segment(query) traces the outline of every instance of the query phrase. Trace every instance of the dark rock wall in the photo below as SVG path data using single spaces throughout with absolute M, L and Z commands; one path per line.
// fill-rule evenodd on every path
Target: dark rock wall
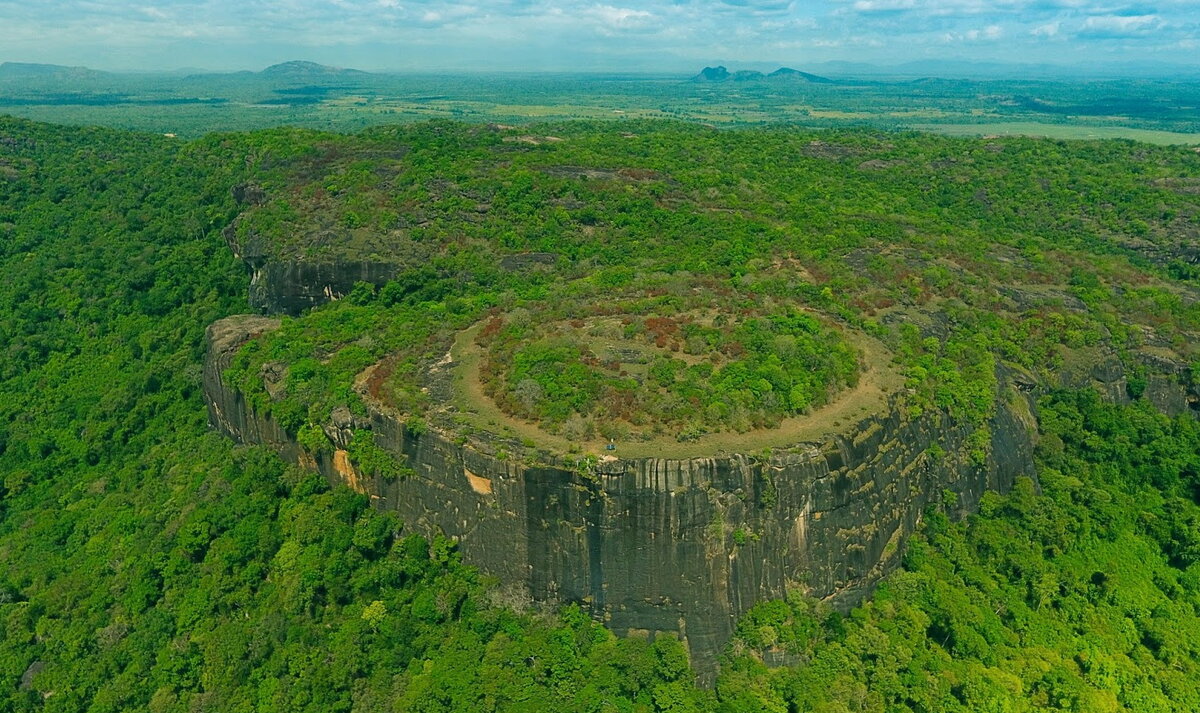
M 295 315 L 306 309 L 340 298 L 349 293 L 357 282 L 361 281 L 380 286 L 394 278 L 403 268 L 399 265 L 364 260 L 351 262 L 272 261 L 257 265 L 250 263 L 252 272 L 249 293 L 251 307 L 263 313 Z
M 248 299 L 251 307 L 261 313 L 297 315 L 304 310 L 342 297 L 351 291 L 355 283 L 361 281 L 381 286 L 397 276 L 404 266 L 399 263 L 367 259 L 356 260 L 311 258 L 281 259 L 272 254 L 270 240 L 254 233 L 239 235 L 239 221 L 234 221 L 224 230 L 224 238 L 233 255 L 246 264 L 251 274 Z M 244 203 L 258 203 L 262 198 L 261 189 L 249 184 L 235 188 L 235 198 Z
M 430 535 L 440 533 L 458 539 L 465 560 L 497 578 L 517 600 L 540 602 L 581 601 L 617 633 L 652 636 L 661 631 L 685 637 L 702 678 L 712 677 L 720 650 L 729 639 L 737 616 L 762 599 L 782 597 L 793 586 L 845 608 L 861 600 L 881 576 L 897 564 L 905 541 L 930 503 L 942 503 L 944 490 L 954 493 L 956 515 L 974 510 L 984 490 L 1007 490 L 1018 475 L 1033 474 L 1031 405 L 1025 396 L 1006 387 L 992 425 L 992 454 L 981 464 L 972 461 L 965 443 L 973 428 L 935 411 L 910 419 L 900 407 L 866 419 L 837 437 L 760 458 L 742 455 L 682 460 L 657 459 L 609 460 L 583 472 L 560 463 L 534 465 L 496 458 L 431 430 L 417 436 L 388 414 L 375 413 L 363 424 L 344 413 L 326 428 L 336 450 L 312 455 L 220 380 L 234 350 L 252 333 L 271 328 L 271 319 L 237 316 L 212 325 L 204 381 L 213 425 L 238 441 L 273 446 L 282 456 L 369 495 L 378 507 L 397 511 L 407 526 Z M 381 446 L 404 457 L 417 476 L 390 482 L 358 473 L 344 452 L 353 427 L 370 426 Z M 929 453 L 935 443 L 942 455 Z
M 1167 351 L 1163 345 L 1151 342 L 1139 350 L 1134 351 L 1129 355 L 1142 375 L 1141 395 L 1157 409 L 1172 417 L 1188 414 L 1200 416 L 1200 385 L 1189 364 L 1164 355 Z M 1074 389 L 1093 388 L 1106 399 L 1115 403 L 1129 403 L 1131 399 L 1131 380 L 1126 365 L 1116 353 L 1103 346 L 1076 350 L 1072 356 L 1073 365 L 1061 368 L 1051 376 L 1055 386 Z

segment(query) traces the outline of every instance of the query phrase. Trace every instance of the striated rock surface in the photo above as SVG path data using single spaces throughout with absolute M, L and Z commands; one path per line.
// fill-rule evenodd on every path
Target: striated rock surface
M 251 265 L 252 274 L 249 291 L 249 300 L 252 307 L 264 313 L 296 315 L 306 309 L 343 297 L 352 290 L 356 282 L 362 281 L 379 286 L 396 277 L 404 266 L 367 260 L 326 262 L 298 260 L 294 261 L 270 261 Z
M 256 235 L 238 238 L 236 222 L 225 229 L 224 237 L 234 256 L 246 263 L 251 275 L 248 298 L 251 307 L 262 313 L 296 315 L 306 309 L 338 299 L 348 294 L 358 281 L 381 285 L 396 277 L 405 267 L 401 263 L 368 258 L 358 259 L 318 259 L 310 258 L 282 259 L 272 254 L 267 241 Z M 260 188 L 247 184 L 234 188 L 234 196 L 240 203 L 255 204 L 265 200 L 265 195 Z
M 966 441 L 974 428 L 935 411 L 910 419 L 894 400 L 890 411 L 866 418 L 837 436 L 762 456 L 735 454 L 683 460 L 609 458 L 583 467 L 550 457 L 531 462 L 498 457 L 471 443 L 460 443 L 433 429 L 414 434 L 392 415 L 375 411 L 365 420 L 337 411 L 325 429 L 336 449 L 309 454 L 268 416 L 252 410 L 242 395 L 222 382 L 221 375 L 240 343 L 273 325 L 266 317 L 232 317 L 211 325 L 204 380 L 213 426 L 240 442 L 270 445 L 289 461 L 317 469 L 333 483 L 343 483 L 371 497 L 377 507 L 398 511 L 406 525 L 429 535 L 440 533 L 458 539 L 465 560 L 498 579 L 515 601 L 581 602 L 617 633 L 650 636 L 662 631 L 685 638 L 702 678 L 712 678 L 720 651 L 731 636 L 737 616 L 757 602 L 799 588 L 845 609 L 861 600 L 882 575 L 897 565 L 905 542 L 930 504 L 947 502 L 957 516 L 972 511 L 986 489 L 1007 490 L 1018 475 L 1033 475 L 1032 400 L 1004 373 L 997 415 L 992 419 L 990 456 L 975 462 Z M 416 475 L 391 482 L 357 473 L 345 450 L 355 428 L 370 428 L 378 444 L 403 458 Z

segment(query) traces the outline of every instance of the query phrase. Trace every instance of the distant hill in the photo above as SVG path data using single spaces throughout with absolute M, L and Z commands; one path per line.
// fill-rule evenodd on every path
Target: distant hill
M 204 72 L 185 76 L 186 81 L 203 82 L 218 78 L 257 85 L 266 82 L 274 84 L 281 83 L 288 84 L 303 83 L 326 84 L 331 82 L 336 84 L 343 80 L 351 80 L 370 76 L 370 73 L 359 70 L 331 66 L 309 61 L 293 60 L 271 65 L 260 71 L 243 70 L 232 72 Z
M 359 70 L 335 67 L 308 61 L 294 60 L 270 66 L 260 72 L 261 76 L 276 77 L 329 77 L 364 76 L 369 73 Z
M 692 81 L 701 82 L 716 82 L 727 81 L 731 75 L 725 66 L 718 66 L 716 67 L 705 67 L 699 74 L 692 78 Z
M 833 83 L 833 80 L 813 74 L 785 67 L 776 70 L 766 75 L 761 72 L 750 70 L 742 70 L 731 72 L 723 66 L 706 67 L 698 74 L 691 79 L 695 82 L 756 81 L 766 80 L 775 81 L 805 81 L 815 83 Z
M 83 67 L 46 64 L 11 62 L 0 63 L 0 80 L 60 79 L 85 79 L 106 76 L 108 73 Z
M 767 79 L 776 79 L 800 81 L 805 81 L 815 83 L 834 83 L 834 80 L 817 75 L 786 67 L 782 67 L 767 75 Z

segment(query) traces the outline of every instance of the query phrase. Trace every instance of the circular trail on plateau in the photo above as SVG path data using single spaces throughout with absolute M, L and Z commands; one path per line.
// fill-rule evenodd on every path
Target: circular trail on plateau
M 540 449 L 558 453 L 633 458 L 687 458 L 710 457 L 731 453 L 756 453 L 767 449 L 791 447 L 801 443 L 820 441 L 826 436 L 841 432 L 860 420 L 887 408 L 889 395 L 902 388 L 904 380 L 894 365 L 891 353 L 880 341 L 858 330 L 838 328 L 839 337 L 857 352 L 858 362 L 857 384 L 834 392 L 829 400 L 803 413 L 782 418 L 772 427 L 761 427 L 744 430 L 715 430 L 682 440 L 669 427 L 656 434 L 643 433 L 627 439 L 611 439 L 596 431 L 583 437 L 550 431 L 536 420 L 505 411 L 489 393 L 483 372 L 490 356 L 480 337 L 491 321 L 486 319 L 458 334 L 447 356 L 452 365 L 454 409 L 458 418 L 476 429 L 517 438 Z M 618 350 L 631 348 L 618 339 L 616 344 L 604 343 L 604 347 Z M 631 378 L 644 378 L 641 374 L 621 369 Z M 685 355 L 675 354 L 681 361 L 694 362 Z M 655 349 L 647 349 L 651 359 L 657 356 Z M 595 320 L 588 320 L 584 326 L 595 326 Z

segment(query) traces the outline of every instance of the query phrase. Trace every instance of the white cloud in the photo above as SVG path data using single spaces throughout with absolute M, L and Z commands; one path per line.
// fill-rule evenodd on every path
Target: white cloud
M 493 58 L 502 57 L 509 67 L 526 62 L 588 68 L 594 57 L 611 57 L 613 66 L 628 58 L 640 69 L 654 69 L 663 57 L 703 63 L 766 60 L 798 65 L 825 59 L 900 61 L 926 56 L 949 43 L 970 43 L 973 58 L 1036 61 L 1086 60 L 1120 51 L 1171 54 L 1181 61 L 1198 62 L 1193 51 L 1200 29 L 1194 0 L 1156 0 L 1152 8 L 1137 4 L 1149 0 L 833 0 L 823 3 L 789 0 L 344 0 L 0 0 L 0 59 L 100 64 L 89 59 L 114 54 L 175 65 L 256 66 L 293 57 L 311 57 L 338 64 L 366 63 L 366 67 L 417 66 L 435 55 L 480 68 L 497 68 Z M 387 47 L 385 56 L 368 52 L 369 47 Z
M 1002 28 L 998 25 L 990 25 L 981 29 L 971 29 L 961 32 L 947 32 L 942 34 L 940 38 L 942 42 L 947 44 L 963 42 L 972 42 L 991 41 L 1000 38 L 1003 34 Z
M 1137 15 L 1105 15 L 1088 17 L 1083 24 L 1081 34 L 1086 35 L 1116 37 L 1127 37 L 1141 35 L 1157 29 L 1163 24 L 1161 18 L 1156 14 L 1139 14 Z
M 916 5 L 915 0 L 856 0 L 853 4 L 853 10 L 860 12 L 882 12 L 913 9 Z
M 1054 21 L 1036 27 L 1031 30 L 1030 34 L 1036 37 L 1053 37 L 1059 34 L 1062 22 L 1058 21 Z
M 588 9 L 584 14 L 611 28 L 634 27 L 643 26 L 655 16 L 648 11 L 617 7 L 606 5 L 596 5 Z

